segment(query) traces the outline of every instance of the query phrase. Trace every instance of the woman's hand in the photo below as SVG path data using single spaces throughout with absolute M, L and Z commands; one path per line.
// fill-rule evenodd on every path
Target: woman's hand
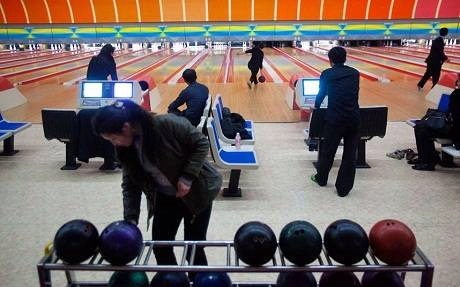
M 185 196 L 190 192 L 191 187 L 192 186 L 188 184 L 181 180 L 179 180 L 177 184 L 177 190 L 176 197 L 181 198 Z

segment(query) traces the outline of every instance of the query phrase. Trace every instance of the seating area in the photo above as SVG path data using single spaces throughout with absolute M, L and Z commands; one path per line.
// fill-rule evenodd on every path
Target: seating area
M 31 123 L 27 122 L 14 122 L 6 120 L 0 111 L 0 140 L 2 140 L 4 144 L 3 152 L 0 155 L 5 156 L 10 156 L 16 154 L 18 151 L 14 149 L 14 136 L 18 133 L 31 126 Z
M 388 107 L 384 106 L 368 106 L 366 107 L 361 107 L 360 110 L 361 123 L 360 130 L 360 140 L 357 153 L 357 168 L 370 168 L 366 161 L 366 142 L 376 136 L 383 138 L 386 134 L 388 110 Z M 311 115 L 309 131 L 309 138 L 312 139 L 319 140 L 318 147 L 318 152 L 321 148 L 323 137 L 324 120 L 326 108 L 321 108 L 319 109 L 314 109 Z

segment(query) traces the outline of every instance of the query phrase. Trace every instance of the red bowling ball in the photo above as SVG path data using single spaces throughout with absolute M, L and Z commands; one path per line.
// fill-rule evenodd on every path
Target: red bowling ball
M 371 248 L 378 259 L 390 265 L 401 265 L 407 263 L 414 256 L 417 245 L 415 236 L 409 227 L 400 221 L 391 219 L 388 219 L 377 222 L 372 228 L 369 234 L 370 244 Z

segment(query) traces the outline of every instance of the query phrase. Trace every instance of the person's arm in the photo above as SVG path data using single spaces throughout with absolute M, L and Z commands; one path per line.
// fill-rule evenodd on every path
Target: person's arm
M 316 97 L 315 102 L 315 108 L 318 109 L 320 108 L 323 101 L 327 94 L 327 88 L 326 77 L 323 72 L 320 77 L 320 84 L 319 91 Z
M 251 53 L 252 54 L 253 53 L 253 49 L 252 48 L 247 50 L 246 49 L 245 53 Z
M 118 81 L 118 78 L 116 69 L 116 65 L 114 61 L 113 62 L 113 66 L 111 67 L 110 76 L 111 74 L 111 79 L 114 81 Z
M 179 112 L 178 108 L 184 104 L 186 103 L 187 98 L 187 94 L 186 90 L 183 90 L 179 95 L 168 107 L 167 113 L 177 113 Z
M 139 186 L 133 183 L 129 177 L 125 170 L 123 170 L 122 184 L 121 184 L 123 196 L 124 220 L 129 221 L 133 223 L 138 224 L 139 220 L 141 199 L 142 192 Z

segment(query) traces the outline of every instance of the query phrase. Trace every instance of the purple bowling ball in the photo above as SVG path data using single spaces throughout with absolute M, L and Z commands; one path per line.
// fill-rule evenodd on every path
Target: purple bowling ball
M 124 265 L 130 262 L 138 256 L 142 250 L 143 242 L 142 233 L 136 225 L 126 221 L 116 221 L 107 226 L 102 232 L 100 238 L 100 253 L 104 259 L 113 265 Z

